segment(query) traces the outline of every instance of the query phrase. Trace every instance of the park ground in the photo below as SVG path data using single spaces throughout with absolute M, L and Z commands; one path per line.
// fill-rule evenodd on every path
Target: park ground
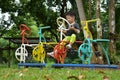
M 22 67 L 18 68 L 17 64 L 15 65 L 13 65 L 9 68 L 5 66 L 1 65 L 0 66 L 0 80 L 119 80 L 120 74 L 120 70 L 118 69 L 98 69 L 82 68 L 53 68 L 49 66 L 41 68 L 37 67 L 27 67 L 29 68 Z

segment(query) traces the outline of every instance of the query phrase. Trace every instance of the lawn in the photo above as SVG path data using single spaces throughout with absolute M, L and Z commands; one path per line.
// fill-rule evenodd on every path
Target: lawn
M 83 68 L 85 69 L 81 68 L 54 68 L 48 67 L 40 68 L 36 67 L 38 68 L 34 67 L 35 68 L 31 67 L 27 68 L 21 67 L 20 69 L 16 66 L 12 66 L 11 68 L 3 67 L 5 66 L 0 66 L 0 80 L 119 80 L 120 75 L 120 71 L 115 69 L 91 69 Z

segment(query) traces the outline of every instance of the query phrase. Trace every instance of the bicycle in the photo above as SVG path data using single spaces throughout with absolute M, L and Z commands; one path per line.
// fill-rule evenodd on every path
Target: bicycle
M 84 29 L 84 33 L 85 39 L 83 42 L 84 43 L 80 45 L 78 51 L 78 56 L 82 61 L 83 64 L 90 64 L 91 62 L 92 54 L 94 53 L 99 54 L 97 53 L 99 52 L 96 53 L 96 51 L 94 51 L 94 47 L 93 47 L 92 43 L 95 43 L 100 46 L 100 47 L 103 51 L 107 59 L 108 64 L 110 65 L 110 61 L 108 55 L 108 44 L 109 40 L 107 39 L 94 39 L 93 41 L 93 37 L 88 27 L 88 23 L 93 22 L 97 22 L 95 21 L 99 22 L 101 20 L 99 19 L 95 19 L 91 20 L 83 21 L 81 22 L 86 24 L 85 25 L 83 29 Z M 100 27 L 99 27 L 96 29 L 100 31 Z M 106 44 L 105 45 L 104 47 L 102 43 Z
M 49 42 L 47 43 L 45 38 L 42 33 L 42 30 L 45 29 L 50 28 L 50 26 L 45 26 L 47 27 L 40 27 L 39 29 L 39 33 L 38 31 L 39 35 L 39 42 L 37 46 L 33 49 L 32 54 L 33 59 L 39 62 L 44 63 L 45 63 L 44 58 L 45 60 L 46 52 L 45 45 L 56 44 L 55 42 Z
M 18 61 L 20 61 L 20 63 L 23 62 L 25 63 L 26 57 L 28 56 L 28 52 L 26 48 L 26 46 L 30 46 L 28 43 L 28 41 L 25 37 L 26 35 L 29 36 L 31 32 L 29 27 L 28 27 L 24 24 L 22 24 L 19 26 L 21 33 L 20 33 L 22 37 L 22 43 L 20 47 L 15 51 L 15 56 Z

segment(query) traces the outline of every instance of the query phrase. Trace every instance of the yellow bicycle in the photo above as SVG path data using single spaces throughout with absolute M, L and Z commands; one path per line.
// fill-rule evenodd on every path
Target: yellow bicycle
M 93 37 L 89 29 L 88 24 L 92 22 L 97 22 L 97 23 L 101 20 L 99 19 L 92 19 L 94 20 L 81 21 L 82 24 L 86 24 L 85 25 L 83 28 L 83 30 L 85 38 L 88 38 L 93 39 Z M 96 28 L 99 29 L 99 27 Z
M 46 41 L 43 35 L 42 34 L 42 29 L 49 28 L 51 27 L 49 26 L 45 26 L 47 27 L 40 27 L 39 32 L 39 41 L 38 45 L 34 48 L 32 53 L 33 59 L 39 62 L 44 63 L 45 55 L 46 54 L 43 43 L 42 42 L 42 38 L 45 43 Z
M 42 29 L 50 28 L 50 26 L 45 26 L 47 27 L 41 27 L 39 30 L 39 42 L 37 46 L 33 49 L 32 55 L 33 59 L 39 62 L 44 63 L 44 61 L 46 54 L 45 45 L 57 44 L 55 43 L 57 42 L 49 42 L 47 43 L 45 38 L 42 33 Z

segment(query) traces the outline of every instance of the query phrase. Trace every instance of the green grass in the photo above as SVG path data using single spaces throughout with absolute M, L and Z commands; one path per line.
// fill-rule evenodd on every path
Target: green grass
M 43 68 L 34 68 L 36 67 L 32 68 L 32 67 L 27 68 L 21 67 L 19 70 L 17 66 L 13 66 L 10 68 L 8 68 L 4 66 L 0 66 L 0 80 L 105 80 L 104 78 L 106 78 L 106 80 L 115 80 L 119 80 L 120 75 L 120 71 L 115 69 L 89 69 L 83 68 L 85 69 L 81 68 L 53 68 L 49 67 Z

